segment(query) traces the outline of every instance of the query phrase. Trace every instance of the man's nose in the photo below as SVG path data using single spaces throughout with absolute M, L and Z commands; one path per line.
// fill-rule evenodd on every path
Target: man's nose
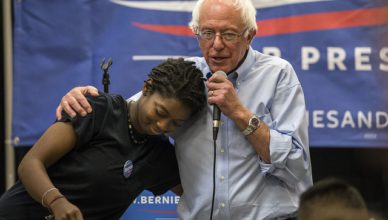
M 223 40 L 221 34 L 217 34 L 214 36 L 213 47 L 216 49 L 220 49 L 224 48 L 225 45 Z

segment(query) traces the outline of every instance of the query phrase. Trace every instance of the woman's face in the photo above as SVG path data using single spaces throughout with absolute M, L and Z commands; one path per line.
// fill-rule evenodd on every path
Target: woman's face
M 151 135 L 156 135 L 164 133 L 172 132 L 176 128 L 182 125 L 190 116 L 192 112 L 188 107 L 184 105 L 178 100 L 174 98 L 163 98 L 160 94 L 156 92 L 150 95 L 143 93 L 142 98 L 138 101 L 139 107 L 138 115 L 139 125 L 140 132 Z

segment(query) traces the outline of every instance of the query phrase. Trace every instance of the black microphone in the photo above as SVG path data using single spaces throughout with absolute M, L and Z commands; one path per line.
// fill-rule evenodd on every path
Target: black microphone
M 213 107 L 213 140 L 217 140 L 218 132 L 220 124 L 220 118 L 221 112 L 218 106 L 214 104 Z M 218 74 L 223 75 L 226 79 L 227 77 L 227 76 L 225 72 L 220 70 L 218 71 L 217 71 L 213 74 Z

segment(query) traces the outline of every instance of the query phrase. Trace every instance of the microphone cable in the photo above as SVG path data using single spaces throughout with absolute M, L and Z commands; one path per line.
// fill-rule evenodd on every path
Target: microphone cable
M 216 181 L 215 183 L 216 179 L 216 138 L 213 138 L 213 144 L 214 148 L 213 157 L 213 189 L 212 196 L 211 207 L 210 216 L 210 220 L 212 220 L 213 214 L 214 203 L 215 197 Z
M 212 220 L 213 214 L 214 204 L 215 200 L 216 182 L 216 158 L 217 142 L 216 144 L 219 128 L 221 122 L 220 118 L 221 116 L 221 112 L 219 108 L 215 105 L 214 104 L 213 115 L 213 159 L 213 188 L 211 204 L 210 220 Z
M 216 152 L 217 146 L 216 142 L 219 129 L 221 122 L 221 112 L 218 106 L 214 105 L 213 108 L 213 144 L 214 148 L 213 153 L 213 188 L 211 204 L 210 216 L 210 220 L 212 220 L 213 216 L 214 204 L 215 200 L 216 182 Z M 215 72 L 214 74 L 218 74 L 226 77 L 227 79 L 227 76 L 225 72 L 220 70 L 220 71 Z M 207 74 L 207 79 L 208 79 L 212 76 L 211 72 Z

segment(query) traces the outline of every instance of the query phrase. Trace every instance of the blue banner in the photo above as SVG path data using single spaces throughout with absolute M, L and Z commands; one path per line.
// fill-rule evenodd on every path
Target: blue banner
M 201 56 L 197 41 L 188 26 L 195 1 L 150 1 L 108 0 L 84 1 L 74 0 L 62 1 L 56 0 L 50 1 L 37 0 L 33 1 L 14 1 L 15 22 L 14 27 L 14 62 L 13 137 L 18 141 L 17 146 L 31 146 L 54 120 L 55 109 L 61 98 L 72 87 L 83 85 L 94 85 L 103 91 L 101 64 L 102 59 L 111 57 L 114 61 L 110 71 L 111 80 L 110 91 L 127 97 L 139 90 L 150 68 L 168 57 L 183 56 Z M 284 1 L 253 1 L 258 11 L 258 35 L 251 45 L 256 49 L 265 53 L 283 57 L 292 63 L 304 88 L 309 116 L 310 143 L 312 147 L 318 146 L 339 147 L 386 147 L 388 142 L 388 39 L 388 0 L 355 0 L 349 1 L 323 0 L 302 0 L 291 3 Z
M 148 191 L 145 191 L 135 199 L 133 203 L 126 211 L 121 218 L 121 220 L 128 219 L 128 220 L 132 219 L 153 220 L 179 220 L 176 213 L 176 207 L 179 201 L 180 197 L 171 192 L 166 193 L 163 195 L 154 197 L 152 193 Z

